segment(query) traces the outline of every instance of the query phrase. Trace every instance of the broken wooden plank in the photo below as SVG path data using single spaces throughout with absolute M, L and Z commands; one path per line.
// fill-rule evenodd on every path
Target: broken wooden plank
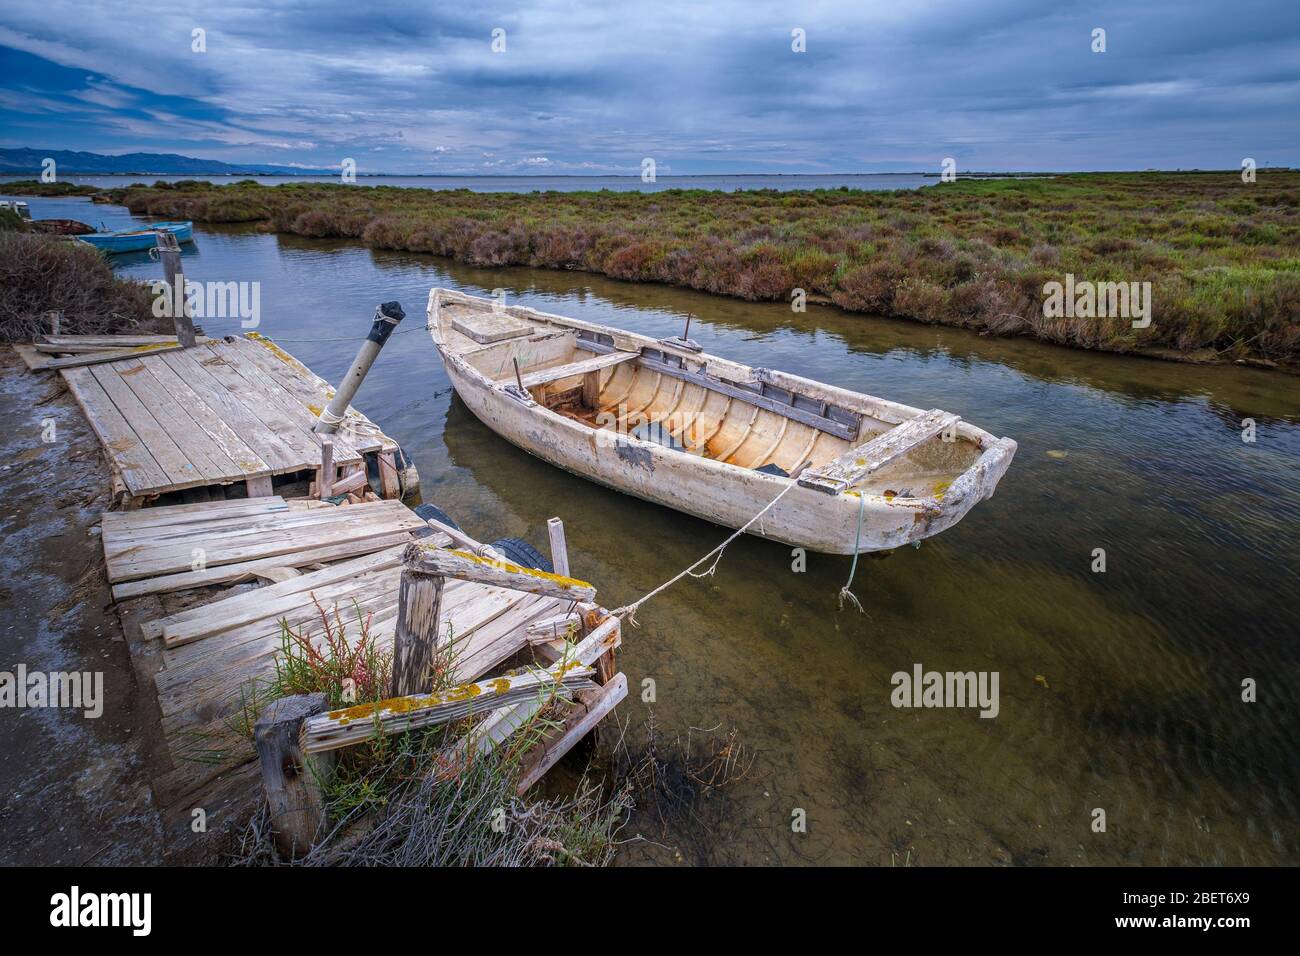
M 595 598 L 596 588 L 587 582 L 476 555 L 463 551 L 450 551 L 413 543 L 404 554 L 404 562 L 409 569 L 423 573 L 452 577 L 484 584 L 574 601 L 590 601 Z
M 300 568 L 323 562 L 337 561 L 378 552 L 407 543 L 410 539 L 409 532 L 402 531 L 360 540 L 340 543 L 267 558 L 120 583 L 112 587 L 114 601 L 122 601 L 129 598 L 220 584 L 235 584 L 260 575 L 268 569 Z
M 593 670 L 575 663 L 550 670 L 535 670 L 523 674 L 499 677 L 472 684 L 461 685 L 433 694 L 406 696 L 334 711 L 304 721 L 299 743 L 304 753 L 319 753 L 351 745 L 370 738 L 377 733 L 389 735 L 451 722 L 484 711 L 527 700 L 554 696 L 566 688 L 571 690 L 583 685 Z
M 54 370 L 72 368 L 112 362 L 122 359 L 139 357 L 145 355 L 179 350 L 183 347 L 178 344 L 149 344 L 94 352 L 60 358 L 49 359 L 38 368 L 42 370 Z
M 455 753 L 462 753 L 470 746 L 478 753 L 486 753 L 527 724 L 541 708 L 544 701 L 537 699 L 498 709 L 451 749 Z M 591 666 L 607 653 L 621 645 L 621 624 L 617 617 L 610 615 L 585 638 L 576 645 L 564 643 L 564 648 L 548 666 L 554 667 L 573 662 Z
M 856 484 L 886 464 L 903 456 L 921 444 L 953 427 L 959 420 L 958 416 L 939 409 L 933 409 L 895 427 L 850 450 L 830 463 L 819 468 L 806 470 L 797 480 L 799 485 L 830 494 L 839 494 Z
M 598 725 L 627 694 L 627 678 L 621 671 L 596 692 L 592 694 L 590 702 L 574 703 L 572 716 L 564 725 L 552 734 L 548 734 L 525 756 L 525 767 L 518 782 L 517 791 L 521 795 L 529 789 L 579 741 Z

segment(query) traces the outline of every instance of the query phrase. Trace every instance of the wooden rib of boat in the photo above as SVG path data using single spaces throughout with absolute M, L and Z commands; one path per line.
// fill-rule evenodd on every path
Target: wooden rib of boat
M 471 411 L 493 431 L 537 457 L 592 481 L 735 529 L 743 526 L 785 489 L 794 485 L 749 531 L 765 538 L 822 552 L 850 554 L 895 548 L 936 534 L 956 524 L 977 502 L 990 497 L 1018 448 L 1013 439 L 997 437 L 940 409 L 918 409 L 774 370 L 746 366 L 701 352 L 695 344 L 678 338 L 663 340 L 435 287 L 429 297 L 430 329 L 455 389 Z

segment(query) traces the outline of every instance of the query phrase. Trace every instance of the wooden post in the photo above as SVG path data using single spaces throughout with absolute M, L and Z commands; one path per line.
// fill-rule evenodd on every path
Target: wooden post
M 51 327 L 51 335 L 59 336 L 61 329 L 62 311 L 54 310 L 46 313 L 46 317 L 49 319 Z
M 181 252 L 175 235 L 167 230 L 160 230 L 156 233 L 158 256 L 162 264 L 164 277 L 167 283 L 171 301 L 174 325 L 179 344 L 184 348 L 190 348 L 196 346 L 196 334 L 186 306 L 185 280 L 181 267 Z
M 584 407 L 599 411 L 600 377 L 600 371 L 594 371 L 584 374 L 582 382 L 582 396 L 581 400 Z
M 304 719 L 327 710 L 326 694 L 318 693 L 277 699 L 270 704 L 257 719 L 254 730 L 254 742 L 260 761 L 264 790 L 269 804 L 277 849 L 287 858 L 296 858 L 308 852 L 326 824 L 325 802 L 321 786 L 332 768 L 333 754 L 307 755 L 300 749 L 299 732 Z
M 570 570 L 567 552 L 567 546 L 562 521 L 557 516 L 548 520 L 548 531 L 552 561 L 555 573 L 564 577 L 570 577 Z
M 409 564 L 401 574 L 394 646 L 391 695 L 395 697 L 431 692 L 433 683 L 432 667 L 437 643 L 442 594 L 445 578 L 441 575 L 410 570 Z
M 332 490 L 335 473 L 335 468 L 333 460 L 333 443 L 332 438 L 324 437 L 321 440 L 321 469 L 320 478 L 318 482 L 319 498 L 323 501 L 333 494 Z
M 395 459 L 396 451 L 380 451 L 377 456 L 378 467 L 380 476 L 380 491 L 383 498 L 396 500 L 402 498 L 401 485 Z

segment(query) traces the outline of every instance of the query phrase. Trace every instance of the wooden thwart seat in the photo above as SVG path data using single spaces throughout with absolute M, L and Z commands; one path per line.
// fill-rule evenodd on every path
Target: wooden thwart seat
M 640 352 L 618 351 L 571 363 L 528 373 L 521 376 L 524 388 L 529 389 L 570 377 L 592 373 L 639 358 Z
M 830 494 L 842 493 L 886 464 L 904 455 L 921 444 L 953 427 L 960 419 L 957 415 L 938 409 L 932 409 L 875 437 L 863 444 L 853 448 L 827 465 L 807 471 L 797 479 L 800 485 Z

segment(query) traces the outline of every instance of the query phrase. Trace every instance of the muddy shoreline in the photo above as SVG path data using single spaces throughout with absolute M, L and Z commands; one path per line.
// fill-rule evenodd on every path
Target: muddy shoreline
M 158 648 L 143 637 L 140 625 L 163 612 L 157 596 L 113 604 L 99 537 L 100 514 L 113 509 L 112 476 L 98 439 L 58 374 L 36 375 L 7 347 L 0 358 L 0 413 L 6 425 L 1 451 L 7 464 L 0 467 L 0 531 L 5 585 L 0 585 L 0 602 L 9 612 L 0 636 L 0 670 L 102 674 L 102 715 L 93 718 L 76 708 L 25 708 L 10 712 L 9 732 L 0 738 L 0 773 L 8 784 L 0 800 L 0 860 L 9 865 L 188 865 L 219 863 L 261 793 L 244 772 L 227 774 L 191 801 L 188 794 L 167 792 L 166 783 L 186 777 L 186 769 L 169 766 L 153 679 Z M 204 829 L 192 827 L 195 807 L 204 810 Z

